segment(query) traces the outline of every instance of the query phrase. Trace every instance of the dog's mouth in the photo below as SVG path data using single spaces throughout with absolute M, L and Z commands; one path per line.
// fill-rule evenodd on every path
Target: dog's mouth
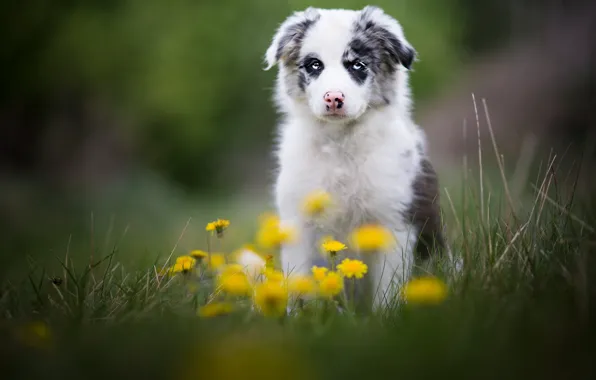
M 332 112 L 328 112 L 322 115 L 325 118 L 333 120 L 342 119 L 348 119 L 349 117 L 347 114 L 343 113 Z
M 317 115 L 320 120 L 331 122 L 336 122 L 342 123 L 347 121 L 356 120 L 365 113 L 366 107 L 362 107 L 362 109 L 359 109 L 357 113 L 347 112 L 344 101 L 337 105 L 337 107 L 333 107 L 327 106 L 325 111 Z
M 321 116 L 326 117 L 332 119 L 342 119 L 350 117 L 345 113 L 333 112 L 328 112 L 324 114 Z
M 330 113 L 332 114 L 326 114 L 318 115 L 318 119 L 323 122 L 327 124 L 334 125 L 343 125 L 352 122 L 353 120 L 349 115 L 345 114 L 336 114 Z
M 334 104 L 330 105 L 326 105 L 325 110 L 323 117 L 324 116 L 334 119 L 347 117 L 347 115 L 345 107 L 345 103 L 342 101 L 336 101 Z

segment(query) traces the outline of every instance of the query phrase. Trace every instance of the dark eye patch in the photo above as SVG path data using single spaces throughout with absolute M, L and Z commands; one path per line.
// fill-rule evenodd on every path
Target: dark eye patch
M 372 72 L 372 74 L 377 73 L 380 62 L 379 52 L 367 45 L 365 42 L 358 38 L 353 38 L 343 56 L 343 64 L 346 69 L 354 81 L 359 84 L 363 84 Z M 362 63 L 364 67 L 360 68 L 358 67 L 357 63 Z
M 352 54 L 356 57 L 365 60 L 371 60 L 375 58 L 380 54 L 374 50 L 374 48 L 370 46 L 372 44 L 366 44 L 362 39 L 358 38 L 354 38 L 349 44 L 349 48 Z
M 369 75 L 369 70 L 365 63 L 358 59 L 352 60 L 344 60 L 343 64 L 353 80 L 360 85 L 364 83 Z
M 357 59 L 365 63 L 369 71 L 375 74 L 379 71 L 382 59 L 381 55 L 382 53 L 379 48 L 369 41 L 368 43 L 359 38 L 354 38 L 349 44 L 347 49 L 344 54 L 344 61 L 352 61 Z
M 298 66 L 298 84 L 299 88 L 303 91 L 305 90 L 307 84 L 312 80 L 316 79 L 321 74 L 324 69 L 324 63 L 314 55 L 307 55 L 301 62 Z
M 307 55 L 303 60 L 301 66 L 306 72 L 310 76 L 314 78 L 318 77 L 324 69 L 324 65 L 322 61 L 316 57 L 312 55 Z

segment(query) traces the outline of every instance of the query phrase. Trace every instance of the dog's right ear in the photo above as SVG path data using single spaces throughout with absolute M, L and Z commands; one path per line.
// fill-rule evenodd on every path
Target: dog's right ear
M 267 50 L 265 56 L 266 70 L 271 69 L 274 65 L 280 61 L 288 61 L 297 60 L 299 55 L 301 44 L 305 34 L 309 27 L 319 19 L 320 15 L 317 9 L 311 7 L 303 11 L 296 12 L 287 18 L 278 29 L 269 48 Z

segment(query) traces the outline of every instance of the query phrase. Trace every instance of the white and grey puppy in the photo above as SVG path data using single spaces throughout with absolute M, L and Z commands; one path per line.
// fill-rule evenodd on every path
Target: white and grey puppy
M 424 132 L 412 120 L 408 72 L 415 59 L 415 51 L 405 38 L 400 23 L 377 7 L 368 6 L 359 11 L 338 9 L 331 10 L 310 8 L 293 14 L 282 23 L 266 53 L 267 70 L 279 63 L 279 69 L 274 100 L 284 117 L 279 129 L 279 145 L 276 151 L 279 165 L 275 189 L 276 203 L 281 220 L 299 227 L 299 241 L 282 249 L 282 269 L 297 273 L 307 273 L 319 252 L 317 245 L 321 236 L 330 235 L 339 240 L 346 241 L 350 232 L 359 225 L 377 223 L 391 229 L 399 245 L 394 250 L 369 262 L 369 275 L 375 285 L 375 305 L 381 305 L 395 284 L 399 285 L 411 272 L 415 254 L 425 257 L 444 245 L 438 202 L 438 188 L 436 176 L 427 156 Z M 302 212 L 303 201 L 308 194 L 317 190 L 324 190 L 330 193 L 337 205 L 325 219 L 314 222 Z

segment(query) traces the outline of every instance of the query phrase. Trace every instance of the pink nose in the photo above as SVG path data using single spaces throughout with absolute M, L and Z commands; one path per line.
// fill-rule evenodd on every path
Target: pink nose
M 343 93 L 339 91 L 330 91 L 326 93 L 325 92 L 324 98 L 325 102 L 329 104 L 331 106 L 338 106 L 338 108 L 341 108 L 341 104 L 345 101 L 345 97 Z
M 324 94 L 324 101 L 327 103 L 326 108 L 328 112 L 330 111 L 334 113 L 343 112 L 339 110 L 344 106 L 345 97 L 343 93 L 339 91 L 330 91 Z

